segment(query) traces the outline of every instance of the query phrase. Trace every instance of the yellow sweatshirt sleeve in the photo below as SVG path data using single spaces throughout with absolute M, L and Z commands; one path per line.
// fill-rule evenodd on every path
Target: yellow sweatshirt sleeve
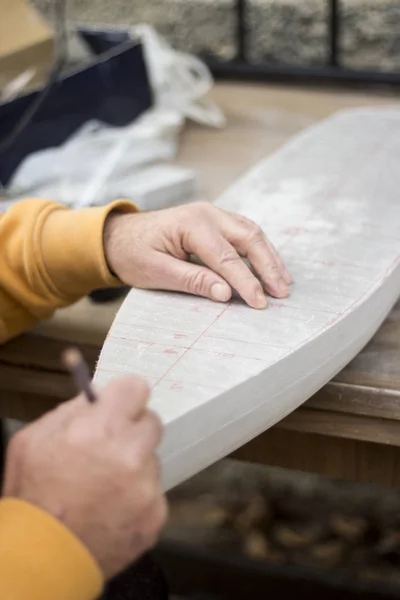
M 104 207 L 72 211 L 51 201 L 31 199 L 19 202 L 0 217 L 0 343 L 19 334 L 33 325 L 37 320 L 47 318 L 58 308 L 69 305 L 96 288 L 120 285 L 120 281 L 111 274 L 106 263 L 103 250 L 103 230 L 106 217 L 113 209 L 125 212 L 135 212 L 137 207 L 126 201 L 118 201 Z
M 84 546 L 58 521 L 50 515 L 34 506 L 19 500 L 5 499 L 0 501 L 0 598 L 6 600 L 95 600 L 102 591 L 103 580 L 99 567 Z

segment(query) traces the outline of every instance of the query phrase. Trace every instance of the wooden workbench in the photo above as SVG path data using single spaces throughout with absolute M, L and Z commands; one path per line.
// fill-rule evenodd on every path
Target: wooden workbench
M 328 474 L 334 476 L 391 485 L 400 484 L 400 304 L 398 304 L 374 339 L 349 366 L 302 407 L 272 429 L 237 451 L 235 456 L 243 459 Z M 194 126 L 188 127 L 182 139 L 180 163 L 196 169 L 205 197 L 215 198 L 255 162 L 276 149 L 296 132 L 315 121 L 343 108 L 395 103 L 389 96 L 302 90 L 289 88 L 248 86 L 223 84 L 214 89 L 214 97 L 226 112 L 230 125 L 222 132 Z M 21 337 L 0 348 L 0 416 L 29 420 L 74 394 L 73 387 L 59 360 L 60 353 L 67 342 L 79 343 L 92 369 L 112 320 L 118 309 L 119 301 L 106 305 L 95 305 L 86 299 L 68 309 L 60 311 L 48 322 L 40 325 L 33 333 Z

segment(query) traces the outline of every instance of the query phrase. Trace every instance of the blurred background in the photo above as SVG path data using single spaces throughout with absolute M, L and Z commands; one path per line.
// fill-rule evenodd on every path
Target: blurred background
M 178 49 L 203 54 L 210 54 L 225 60 L 234 58 L 235 52 L 235 17 L 233 0 L 113 0 L 70 0 L 69 5 L 69 19 L 73 22 L 121 26 L 132 25 L 143 22 L 150 23 Z M 308 65 L 322 65 L 326 60 L 326 37 L 328 24 L 329 0 L 247 0 L 246 21 L 248 32 L 248 59 L 256 63 L 262 61 Z M 398 69 L 400 65 L 400 3 L 396 0 L 341 0 L 341 36 L 339 48 L 342 64 L 347 67 L 360 68 Z M 34 0 L 34 4 L 50 17 L 51 11 L 51 0 Z

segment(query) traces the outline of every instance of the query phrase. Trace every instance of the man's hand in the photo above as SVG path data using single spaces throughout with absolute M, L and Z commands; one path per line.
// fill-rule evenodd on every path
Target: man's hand
M 166 503 L 160 487 L 159 465 L 153 453 L 161 438 L 161 426 L 157 417 L 145 407 L 149 393 L 143 380 L 132 376 L 112 383 L 99 393 L 97 403 L 91 404 L 81 396 L 61 406 L 15 435 L 11 442 L 7 457 L 3 496 L 22 499 L 50 513 L 65 524 L 87 547 L 97 561 L 106 578 L 113 576 L 154 544 L 165 521 L 167 512 Z
M 263 308 L 268 304 L 263 288 L 273 296 L 280 298 L 288 296 L 291 277 L 274 248 L 257 225 L 244 217 L 225 212 L 207 203 L 201 202 L 149 213 L 127 215 L 111 213 L 106 222 L 104 233 L 104 249 L 109 268 L 126 284 L 141 288 L 181 291 L 210 298 L 216 301 L 225 302 L 231 298 L 232 289 L 236 290 L 248 305 L 254 308 Z M 197 256 L 206 267 L 188 263 L 191 254 Z M 247 266 L 242 257 L 247 258 L 252 270 Z

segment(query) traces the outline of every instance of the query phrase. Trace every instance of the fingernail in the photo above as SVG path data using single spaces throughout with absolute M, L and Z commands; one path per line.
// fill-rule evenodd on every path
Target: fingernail
M 268 301 L 266 296 L 260 289 L 256 294 L 257 303 L 257 307 L 261 309 L 262 308 L 266 308 L 268 304 Z
M 284 277 L 285 281 L 289 286 L 293 281 L 293 279 L 290 273 L 285 269 L 284 273 Z
M 279 282 L 279 288 L 282 293 L 286 295 L 290 294 L 289 293 L 288 285 L 287 285 L 283 279 L 282 278 Z
M 229 290 L 228 286 L 220 283 L 216 283 L 212 285 L 211 290 L 211 296 L 214 301 L 221 302 L 226 302 L 230 299 L 231 295 L 231 291 Z

